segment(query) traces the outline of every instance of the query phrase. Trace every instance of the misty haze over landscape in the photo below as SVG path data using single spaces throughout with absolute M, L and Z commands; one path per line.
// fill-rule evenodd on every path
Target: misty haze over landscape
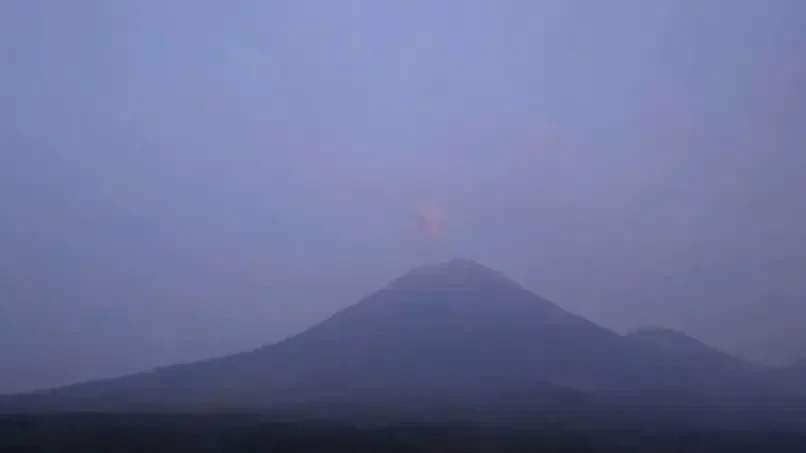
M 806 402 L 806 258 L 806 3 L 798 0 L 727 0 L 291 1 L 190 2 L 186 1 L 7 0 L 0 7 L 0 413 L 103 411 L 119 413 L 250 410 L 308 414 L 481 415 L 485 422 L 530 418 L 553 407 L 573 421 L 617 407 L 638 417 L 661 407 L 711 420 L 741 420 L 801 422 Z
M 451 451 L 514 451 L 550 447 L 564 451 L 683 451 L 701 447 L 710 451 L 797 451 L 806 437 L 806 374 L 800 365 L 781 370 L 754 365 L 717 350 L 681 332 L 660 328 L 643 328 L 623 336 L 570 313 L 527 290 L 503 274 L 459 256 L 443 263 L 417 267 L 307 331 L 275 344 L 215 359 L 164 367 L 119 378 L 84 383 L 43 391 L 0 397 L 0 447 L 42 452 L 69 447 L 77 450 L 122 448 L 126 451 L 241 451 L 244 447 L 284 451 L 355 451 L 356 446 L 373 451 L 382 445 L 404 451 L 432 451 L 437 447 Z
M 758 403 L 790 406 L 801 400 L 806 422 L 806 376 L 797 369 L 780 371 L 751 364 L 718 351 L 680 332 L 658 328 L 643 328 L 623 336 L 570 313 L 527 290 L 504 275 L 466 258 L 458 257 L 446 262 L 418 267 L 305 332 L 275 344 L 221 358 L 166 367 L 116 379 L 98 381 L 0 399 L 0 408 L 7 412 L 50 411 L 172 412 L 268 410 L 348 406 L 396 412 L 429 413 L 461 407 L 485 408 L 478 417 L 488 417 L 492 409 L 515 412 L 510 406 L 534 399 L 534 407 L 544 406 L 546 397 L 559 398 L 563 405 L 575 407 L 580 399 L 596 395 L 610 399 L 700 406 L 731 407 L 738 413 L 750 406 L 755 417 Z

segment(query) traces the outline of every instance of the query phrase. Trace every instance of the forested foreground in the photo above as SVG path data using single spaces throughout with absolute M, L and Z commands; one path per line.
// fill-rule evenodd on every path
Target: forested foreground
M 543 422 L 529 426 L 505 427 L 460 426 L 412 424 L 385 425 L 309 422 L 289 423 L 249 416 L 83 415 L 4 417 L 0 419 L 0 452 L 94 451 L 105 452 L 236 452 L 264 451 L 271 452 L 560 452 L 758 452 L 803 452 L 806 447 L 806 432 L 769 427 L 742 429 L 699 428 L 682 426 L 596 426 L 575 427 L 568 423 Z

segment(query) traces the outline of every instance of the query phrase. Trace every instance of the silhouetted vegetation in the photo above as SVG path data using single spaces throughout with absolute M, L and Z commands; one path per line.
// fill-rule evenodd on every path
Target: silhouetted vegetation
M 490 425 L 401 424 L 374 425 L 340 422 L 285 422 L 253 416 L 205 415 L 63 415 L 0 417 L 0 452 L 92 451 L 105 452 L 341 452 L 582 452 L 764 452 L 802 451 L 806 437 L 806 432 L 761 426 L 746 429 L 687 426 L 683 424 L 668 425 L 632 424 L 577 427 L 570 423 L 548 422 L 497 427 Z

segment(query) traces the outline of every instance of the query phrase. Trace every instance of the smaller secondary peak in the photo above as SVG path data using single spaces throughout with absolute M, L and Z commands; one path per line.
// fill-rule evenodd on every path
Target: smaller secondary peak
M 794 371 L 802 372 L 806 373 L 806 358 L 798 360 L 797 360 L 786 367 L 788 369 Z

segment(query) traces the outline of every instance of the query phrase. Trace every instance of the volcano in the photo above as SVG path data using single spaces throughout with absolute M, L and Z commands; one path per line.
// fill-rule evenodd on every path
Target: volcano
M 652 392 L 668 394 L 685 386 L 685 391 L 715 391 L 713 381 L 733 372 L 734 363 L 726 367 L 724 355 L 709 356 L 695 340 L 672 338 L 675 347 L 647 347 L 647 343 L 669 342 L 669 335 L 650 332 L 640 336 L 626 337 L 569 312 L 527 290 L 509 278 L 474 261 L 458 258 L 440 264 L 418 267 L 310 329 L 278 343 L 226 357 L 166 367 L 129 376 L 79 384 L 6 398 L 6 406 L 20 410 L 51 411 L 77 410 L 130 411 L 268 410 L 273 408 L 334 406 L 339 405 L 399 407 L 466 407 L 470 405 L 568 403 L 596 393 Z M 681 349 L 703 363 L 720 362 L 712 379 L 680 379 L 693 369 L 679 366 Z M 701 381 L 710 385 L 700 388 Z

